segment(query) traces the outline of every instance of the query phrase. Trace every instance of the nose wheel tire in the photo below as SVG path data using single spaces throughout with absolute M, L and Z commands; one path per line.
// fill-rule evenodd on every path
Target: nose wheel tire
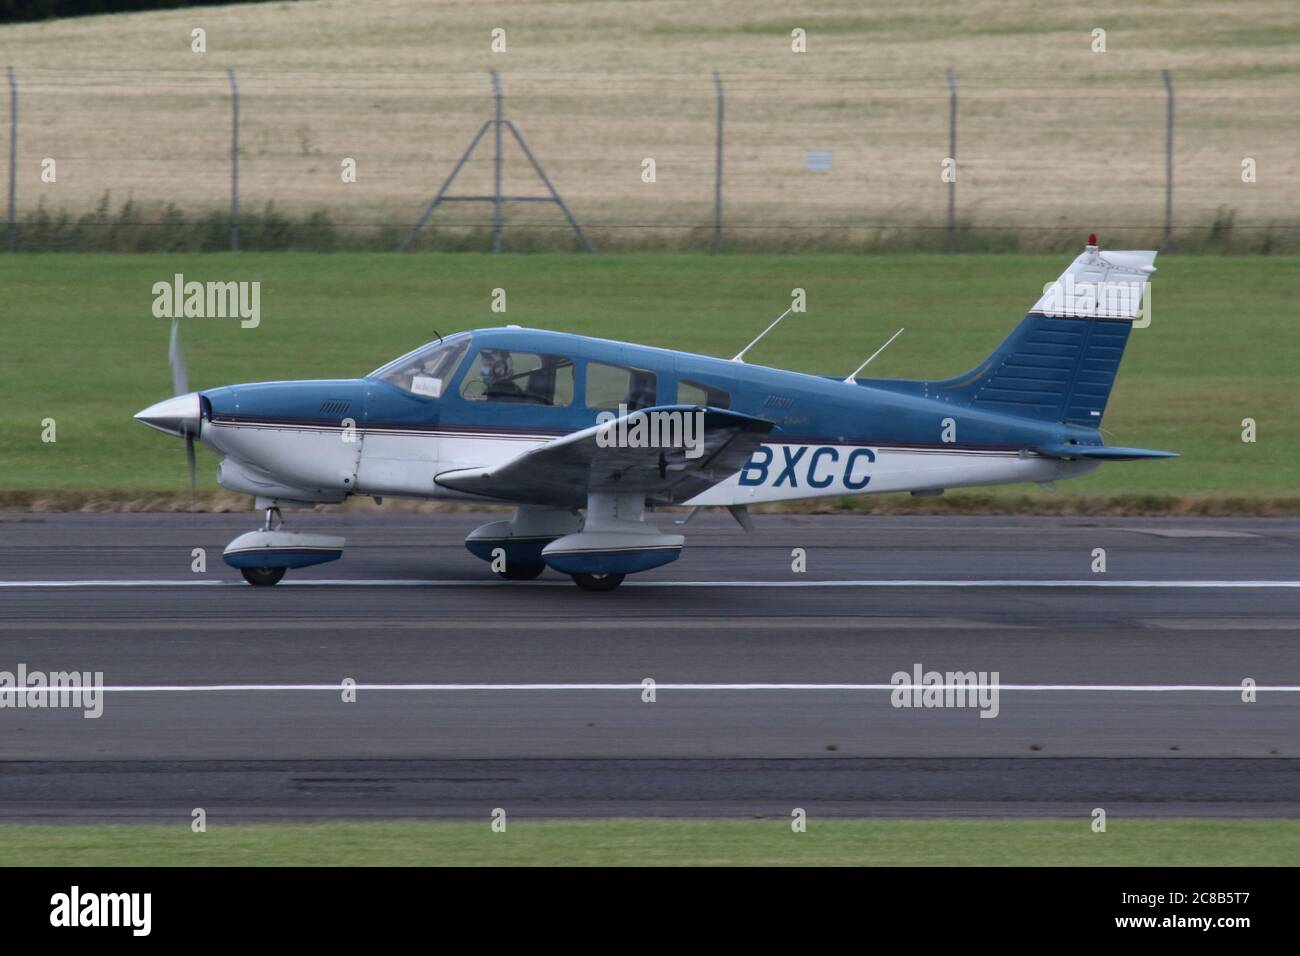
M 243 577 L 251 585 L 261 587 L 275 585 L 282 579 L 286 571 L 285 567 L 252 567 L 240 569 Z
M 572 575 L 575 584 L 582 590 L 592 592 L 606 592 L 611 591 L 618 587 L 624 579 L 625 575 L 620 573 L 600 574 L 577 573 Z
M 505 580 L 532 580 L 538 577 L 547 568 L 543 562 L 535 564 L 517 564 L 509 565 L 505 570 L 493 572 L 499 577 Z

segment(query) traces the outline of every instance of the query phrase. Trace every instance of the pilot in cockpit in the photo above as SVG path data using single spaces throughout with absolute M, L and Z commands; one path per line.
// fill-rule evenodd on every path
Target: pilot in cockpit
M 484 398 L 502 400 L 521 399 L 527 396 L 514 380 L 512 359 L 509 351 L 483 349 L 480 365 L 480 375 L 485 385 Z

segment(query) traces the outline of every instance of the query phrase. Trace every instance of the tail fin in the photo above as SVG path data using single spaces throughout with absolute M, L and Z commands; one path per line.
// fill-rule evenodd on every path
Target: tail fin
M 1147 323 L 1142 310 L 1148 277 L 1154 272 L 1155 251 L 1099 252 L 1093 236 L 1084 252 L 1051 284 L 1008 338 L 979 367 L 953 379 L 928 383 L 927 393 L 955 402 L 1035 419 L 1094 427 L 1100 424 L 1132 326 Z

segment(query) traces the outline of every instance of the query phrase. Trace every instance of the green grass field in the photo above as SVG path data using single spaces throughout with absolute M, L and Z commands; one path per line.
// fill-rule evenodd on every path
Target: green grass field
M 1074 820 L 818 820 L 813 814 L 804 833 L 795 833 L 784 820 L 644 820 L 510 821 L 504 834 L 491 831 L 488 821 L 224 825 L 209 818 L 208 832 L 195 835 L 184 821 L 175 825 L 0 825 L 0 865 L 85 866 L 177 865 L 213 866 L 230 865 L 814 865 L 893 866 L 929 865 L 1158 866 L 1297 865 L 1300 861 L 1300 821 L 1111 820 L 1105 833 L 1093 833 L 1087 816 Z
M 440 332 L 511 323 L 603 336 L 730 357 L 786 306 L 794 287 L 807 289 L 808 313 L 791 317 L 749 355 L 750 361 L 809 372 L 846 374 L 900 325 L 908 330 L 870 369 L 880 377 L 943 377 L 966 370 L 990 352 L 1067 260 L 1059 256 L 713 257 L 681 255 L 573 256 L 229 254 L 225 255 L 53 255 L 0 257 L 6 336 L 0 359 L 0 446 L 4 451 L 0 490 L 11 504 L 67 492 L 74 503 L 93 492 L 122 497 L 181 492 L 187 484 L 183 446 L 132 421 L 132 413 L 171 394 L 167 357 L 169 321 L 152 316 L 152 284 L 178 272 L 197 280 L 261 280 L 261 321 L 257 329 L 242 329 L 237 320 L 184 319 L 183 338 L 193 388 L 248 381 L 361 375 Z M 1135 330 L 1104 422 L 1108 442 L 1181 451 L 1179 461 L 1115 463 L 1053 492 L 1021 487 L 996 492 L 1005 503 L 1029 495 L 1046 509 L 1059 510 L 1073 500 L 1231 500 L 1237 510 L 1263 510 L 1293 500 L 1300 471 L 1300 406 L 1293 383 L 1300 277 L 1295 258 L 1169 257 L 1159 260 L 1151 328 Z M 215 457 L 200 449 L 200 489 L 215 492 Z M 1241 421 L 1249 416 L 1258 422 L 1258 442 L 1241 442 Z M 490 311 L 491 292 L 499 286 L 507 292 L 507 313 Z M 42 442 L 42 420 L 55 419 L 57 442 Z

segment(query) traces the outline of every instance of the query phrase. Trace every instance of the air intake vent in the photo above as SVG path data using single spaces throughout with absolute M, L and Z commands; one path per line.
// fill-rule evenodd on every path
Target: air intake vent
M 350 400 L 325 400 L 320 407 L 320 414 L 331 417 L 342 417 L 348 410 L 350 406 Z

